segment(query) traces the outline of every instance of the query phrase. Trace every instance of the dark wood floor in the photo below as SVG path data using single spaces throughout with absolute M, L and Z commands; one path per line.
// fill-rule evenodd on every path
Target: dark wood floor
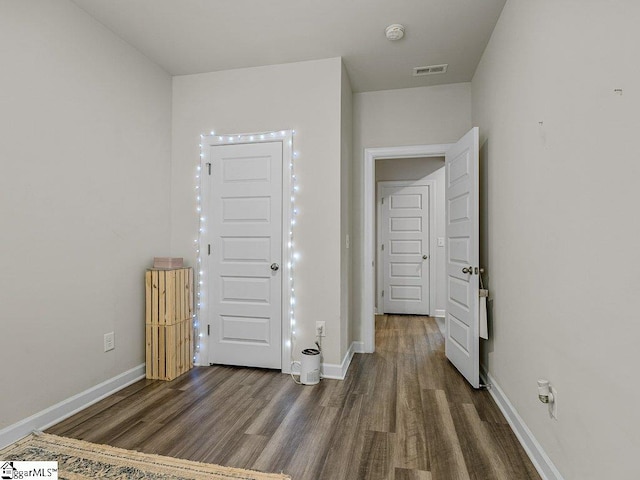
M 518 480 L 540 478 L 487 391 L 473 391 L 444 357 L 442 337 L 433 318 L 390 316 L 378 318 L 376 329 L 377 353 L 355 355 L 346 380 L 325 380 L 313 387 L 296 385 L 290 377 L 273 371 L 219 366 L 196 368 L 172 382 L 142 380 L 49 429 L 49 433 L 145 452 L 237 467 L 290 474 L 294 480 L 341 479 L 429 480 L 490 479 Z

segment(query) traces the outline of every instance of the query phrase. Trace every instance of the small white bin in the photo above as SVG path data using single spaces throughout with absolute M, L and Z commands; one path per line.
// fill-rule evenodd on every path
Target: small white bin
M 301 362 L 293 362 L 293 364 L 300 364 L 300 383 L 306 385 L 315 385 L 319 383 L 320 379 L 320 351 L 317 349 L 306 349 L 302 351 Z

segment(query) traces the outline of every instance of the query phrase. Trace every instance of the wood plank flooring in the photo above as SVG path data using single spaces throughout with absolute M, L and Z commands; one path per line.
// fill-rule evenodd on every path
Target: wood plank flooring
M 434 319 L 426 317 L 386 316 L 378 318 L 376 328 L 377 353 L 355 355 L 345 381 L 324 379 L 314 387 L 296 385 L 289 376 L 267 370 L 219 366 L 195 368 L 172 382 L 141 380 L 49 429 L 49 433 L 145 452 L 256 470 L 287 473 L 295 480 L 492 480 L 541 479 L 487 391 L 473 391 L 445 357 L 443 340 Z

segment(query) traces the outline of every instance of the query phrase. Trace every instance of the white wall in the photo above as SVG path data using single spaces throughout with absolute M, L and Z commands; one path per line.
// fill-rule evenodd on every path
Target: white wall
M 375 181 L 390 181 L 419 180 L 426 177 L 444 166 L 444 157 L 419 157 L 417 158 L 380 159 L 375 161 Z
M 431 233 L 435 237 L 445 237 L 445 180 L 444 157 L 424 157 L 420 158 L 383 159 L 375 161 L 376 199 L 378 195 L 378 187 L 377 182 L 384 181 L 404 181 L 431 180 L 435 182 L 435 232 Z M 435 251 L 435 257 L 431 259 L 431 267 L 435 269 L 435 297 L 430 299 L 431 305 L 430 313 L 434 316 L 437 312 L 441 317 L 446 307 L 446 267 L 444 247 L 438 247 L 436 242 Z M 377 281 L 382 277 L 382 271 L 383 267 L 380 249 L 376 248 Z M 376 307 L 378 307 L 379 286 L 380 282 L 376 282 Z M 376 217 L 376 232 L 378 232 Z
M 1 317 L 0 380 L 4 392 L 0 397 L 0 429 L 29 416 L 144 362 L 144 271 L 154 256 L 169 254 L 170 97 L 172 84 L 168 75 L 68 1 L 16 0 L 0 3 L 0 132 L 0 161 L 3 169 L 0 178 L 1 257 L 0 292 Z M 115 331 L 115 351 L 103 353 L 103 333 Z
M 638 219 L 640 164 L 640 147 L 636 138 L 640 125 L 640 65 L 638 57 L 640 5 L 637 1 L 540 1 L 508 0 L 473 80 L 473 118 L 482 135 L 483 203 L 483 256 L 493 300 L 491 340 L 485 348 L 483 361 L 565 479 L 640 479 L 640 434 L 640 386 L 638 382 L 640 315 L 638 308 L 640 249 L 640 223 Z M 546 408 L 537 400 L 536 379 L 547 378 L 558 388 L 559 420 L 550 420 Z M 622 97 L 613 91 L 622 87 Z
M 432 314 L 443 317 L 446 310 L 446 262 L 445 247 L 440 246 L 436 243 L 435 249 L 436 257 L 432 265 L 435 264 L 436 272 L 435 308 L 432 308 Z M 445 171 L 444 167 L 437 170 L 426 178 L 435 180 L 436 190 L 436 223 L 435 225 L 436 231 L 435 237 L 446 238 L 446 214 L 445 207 L 446 203 L 445 186 Z
M 453 143 L 465 134 L 471 127 L 471 85 L 467 83 L 363 93 L 354 94 L 354 142 L 352 203 L 353 219 L 352 259 L 353 279 L 353 310 L 351 326 L 353 339 L 363 340 L 361 318 L 363 254 L 363 236 L 364 220 L 362 216 L 363 206 L 363 169 L 365 148 L 409 145 Z
M 297 339 L 294 351 L 297 358 L 301 349 L 315 345 L 315 321 L 325 320 L 327 335 L 324 341 L 324 362 L 341 363 L 341 203 L 341 105 L 342 63 L 340 58 L 175 77 L 173 78 L 173 124 L 171 248 L 173 255 L 195 261 L 194 241 L 197 230 L 194 189 L 195 168 L 199 160 L 199 134 L 213 130 L 219 133 L 243 133 L 289 129 L 295 129 L 294 149 L 301 154 L 295 168 L 300 188 L 296 205 L 300 212 L 294 234 L 300 258 L 295 267 Z
M 340 236 L 341 246 L 341 334 L 340 355 L 343 359 L 352 341 L 350 333 L 350 319 L 352 312 L 351 298 L 352 294 L 351 250 L 350 245 L 352 234 L 351 189 L 353 164 L 352 160 L 353 154 L 353 96 L 349 77 L 343 62 L 341 72 L 341 175 L 340 183 L 341 221 L 341 232 Z

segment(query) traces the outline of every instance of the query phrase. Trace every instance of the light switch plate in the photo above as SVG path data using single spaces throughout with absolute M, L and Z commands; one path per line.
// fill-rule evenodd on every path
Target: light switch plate
M 437 240 L 437 246 L 440 247 L 444 247 L 445 245 L 445 241 L 444 237 L 438 237 Z

